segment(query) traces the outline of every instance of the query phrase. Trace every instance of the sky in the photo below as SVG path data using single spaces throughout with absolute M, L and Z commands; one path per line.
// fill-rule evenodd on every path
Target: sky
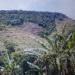
M 0 0 L 0 10 L 29 10 L 33 11 L 31 10 L 36 11 L 44 11 L 55 12 L 59 12 L 65 14 L 71 18 L 75 19 L 75 0 Z

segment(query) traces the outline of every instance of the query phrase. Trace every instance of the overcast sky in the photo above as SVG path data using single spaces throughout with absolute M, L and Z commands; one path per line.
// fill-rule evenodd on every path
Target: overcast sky
M 65 14 L 69 16 L 70 17 L 75 19 L 75 0 L 0 0 L 0 10 L 15 10 L 13 9 L 18 10 L 30 10 L 41 11 L 45 11 L 56 12 L 60 12 Z

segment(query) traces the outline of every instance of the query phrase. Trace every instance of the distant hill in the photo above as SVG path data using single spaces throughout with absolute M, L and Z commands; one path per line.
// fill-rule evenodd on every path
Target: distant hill
M 25 11 L 19 10 L 21 11 L 14 10 L 10 11 L 6 11 L 2 10 L 4 11 L 0 11 L 0 50 L 4 50 L 5 48 L 4 43 L 5 41 L 12 42 L 16 44 L 16 50 L 20 50 L 18 49 L 24 50 L 26 48 L 39 48 L 41 47 L 39 43 L 37 42 L 39 41 L 44 42 L 42 43 L 47 44 L 44 38 L 41 38 L 44 37 L 44 35 L 49 35 L 53 32 L 55 31 L 60 32 L 62 31 L 65 26 L 66 32 L 67 33 L 68 33 L 75 28 L 75 20 L 73 20 L 65 15 L 61 13 L 53 12 L 41 12 L 29 11 Z M 41 37 L 39 36 L 43 36 Z
M 69 18 L 65 15 L 61 13 L 53 12 L 42 12 L 28 11 L 23 11 L 21 10 L 17 11 L 19 10 L 14 10 L 6 11 L 2 10 L 1 12 L 0 10 L 0 23 L 7 25 L 17 26 L 21 26 L 25 24 L 26 26 L 26 22 L 28 26 L 28 23 L 32 23 L 36 25 L 36 26 L 32 28 L 36 28 L 35 29 L 31 31 L 34 31 L 34 34 L 37 30 L 37 33 L 40 29 L 40 32 L 38 34 L 42 36 L 44 35 L 42 34 L 48 35 L 52 33 L 53 31 L 57 30 L 61 30 L 61 29 L 64 25 L 65 23 L 71 25 L 72 26 L 73 25 L 74 27 L 75 21 Z M 29 28 L 31 27 L 29 27 L 28 30 L 31 30 Z M 37 27 L 38 25 L 38 29 Z

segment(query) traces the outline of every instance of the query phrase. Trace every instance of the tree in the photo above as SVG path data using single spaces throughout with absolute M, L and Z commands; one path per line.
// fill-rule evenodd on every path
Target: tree
M 68 74 L 68 75 L 72 75 L 74 73 L 72 68 L 74 67 L 71 66 L 71 62 L 70 59 L 72 56 L 74 51 L 75 45 L 75 31 L 71 32 L 68 36 L 64 36 L 63 34 L 56 33 L 52 35 L 52 39 L 51 39 L 47 37 L 45 37 L 45 38 L 49 44 L 49 46 L 45 46 L 44 44 L 41 44 L 43 48 L 45 48 L 47 51 L 48 52 L 43 55 L 43 58 L 46 63 L 46 65 L 47 75 L 51 75 L 49 73 L 49 64 L 50 66 L 49 62 L 51 62 L 51 58 L 53 62 L 54 60 L 54 64 L 53 64 L 55 68 L 55 72 L 57 72 L 53 75 L 57 75 L 55 74 L 60 75 L 62 73 L 64 75 L 64 72 Z M 62 61 L 63 57 L 67 60 L 64 61 L 67 61 L 66 65 L 67 63 L 66 68 L 66 72 L 62 69 L 65 69 L 61 67 L 65 66 L 61 63 L 64 63 Z

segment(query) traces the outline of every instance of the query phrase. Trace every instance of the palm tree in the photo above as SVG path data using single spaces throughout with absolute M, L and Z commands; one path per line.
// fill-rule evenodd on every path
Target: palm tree
M 69 75 L 71 72 L 71 68 L 70 57 L 74 54 L 72 54 L 74 50 L 75 46 L 75 31 L 74 31 L 72 32 L 67 36 L 65 36 L 61 34 L 57 33 L 53 34 L 52 39 L 53 37 L 52 41 L 50 38 L 46 37 L 45 38 L 49 44 L 49 46 L 45 46 L 45 45 L 41 43 L 42 47 L 46 49 L 47 50 L 47 54 L 46 52 L 43 57 L 44 57 L 46 63 L 47 75 L 51 75 L 49 73 L 49 62 L 51 59 L 51 57 L 54 61 L 54 65 L 57 70 L 56 69 L 57 74 L 61 75 L 59 74 L 62 73 L 64 75 L 63 71 L 61 72 L 59 71 L 63 70 L 62 67 L 63 66 L 61 61 L 62 61 L 63 56 L 65 59 L 66 57 L 67 65 L 67 70 Z M 56 75 L 56 73 L 54 74 Z

